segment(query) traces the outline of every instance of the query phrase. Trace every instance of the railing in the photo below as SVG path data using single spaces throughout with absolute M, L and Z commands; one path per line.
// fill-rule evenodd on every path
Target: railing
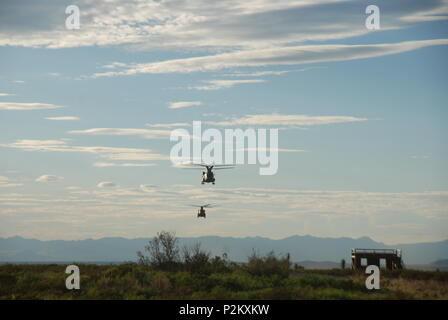
M 401 256 L 401 250 L 399 249 L 362 249 L 354 248 L 356 249 L 351 249 L 352 254 L 358 253 L 362 253 L 381 254 L 394 254 L 398 256 Z

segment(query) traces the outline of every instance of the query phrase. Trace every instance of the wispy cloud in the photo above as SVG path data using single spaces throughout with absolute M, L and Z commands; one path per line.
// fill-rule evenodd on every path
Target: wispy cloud
M 285 71 L 263 71 L 248 73 L 236 72 L 229 74 L 228 75 L 228 76 L 239 77 L 254 77 L 269 76 L 273 76 L 273 75 L 277 76 L 282 75 L 293 71 L 289 71 L 283 70 Z
M 152 163 L 122 163 L 104 162 L 95 162 L 94 165 L 96 167 L 147 167 L 156 166 L 156 164 Z
M 170 109 L 176 109 L 190 107 L 196 106 L 200 106 L 203 104 L 199 101 L 181 101 L 177 102 L 171 102 L 168 104 Z
M 400 17 L 399 20 L 404 22 L 413 23 L 425 22 L 443 20 L 447 20 L 448 10 L 448 2 L 445 0 L 438 1 L 438 2 L 436 7 L 424 7 L 417 11 L 412 12 L 412 13 L 405 16 Z
M 67 121 L 80 120 L 80 118 L 76 116 L 62 116 L 60 117 L 46 117 L 45 119 L 49 120 L 62 121 Z
M 0 97 L 10 96 L 14 96 L 14 94 L 4 93 L 0 93 Z
M 228 74 L 228 76 L 237 77 L 253 77 L 274 76 L 279 76 L 287 73 L 298 72 L 302 72 L 314 69 L 321 69 L 326 67 L 310 67 L 308 68 L 296 69 L 292 70 L 272 71 L 262 71 L 246 73 L 242 72 L 236 72 Z
M 362 118 L 350 116 L 320 116 L 298 115 L 293 114 L 288 115 L 282 114 L 257 114 L 253 115 L 247 115 L 240 118 L 234 118 L 229 120 L 219 121 L 208 121 L 205 123 L 218 126 L 299 126 L 297 127 L 306 126 L 311 126 L 331 124 L 340 123 L 344 123 L 365 121 L 369 120 L 366 118 Z
M 101 66 L 100 68 L 108 69 L 112 69 L 126 67 L 127 65 L 126 63 L 118 62 L 112 62 L 112 63 L 105 65 Z
M 58 181 L 63 179 L 64 178 L 59 176 L 53 175 L 42 175 L 35 179 L 36 182 L 53 182 Z
M 175 223 L 176 231 L 183 234 L 191 229 L 194 212 L 187 209 L 188 204 L 206 201 L 213 203 L 218 201 L 221 205 L 207 230 L 198 229 L 194 231 L 194 235 L 204 235 L 220 231 L 227 236 L 255 236 L 261 232 L 266 236 L 281 237 L 287 234 L 312 234 L 322 236 L 344 236 L 357 237 L 366 235 L 366 221 L 368 221 L 369 234 L 374 234 L 386 241 L 396 241 L 396 234 L 400 235 L 400 239 L 411 241 L 415 240 L 415 232 L 428 234 L 425 230 L 431 230 L 430 235 L 424 236 L 434 239 L 446 239 L 446 208 L 448 201 L 448 191 L 387 193 L 383 192 L 366 192 L 350 190 L 308 190 L 285 188 L 241 187 L 219 187 L 210 189 L 192 185 L 159 187 L 149 184 L 138 184 L 132 187 L 119 187 L 117 182 L 101 181 L 96 187 L 71 189 L 61 198 L 50 195 L 33 195 L 0 193 L 0 200 L 4 208 L 1 215 L 13 215 L 18 218 L 14 221 L 15 230 L 23 234 L 29 231 L 29 223 L 21 224 L 35 218 L 37 212 L 42 221 L 35 221 L 35 226 L 50 233 L 53 238 L 66 238 L 66 228 L 48 228 L 48 220 L 57 219 L 62 226 L 81 227 L 97 223 L 104 234 L 114 234 L 114 229 L 122 229 L 123 225 L 136 227 L 143 225 L 142 234 L 160 231 L 160 223 L 171 226 Z M 273 223 L 283 223 L 283 228 L 272 228 Z M 128 231 L 127 236 L 139 236 L 132 231 Z M 249 230 L 240 226 L 255 226 Z
M 302 152 L 306 152 L 306 150 L 301 149 L 297 149 L 279 148 L 264 148 L 259 147 L 255 148 L 249 148 L 235 149 L 235 151 L 259 151 L 278 152 L 295 153 Z
M 139 187 L 139 188 L 141 191 L 151 193 L 157 190 L 158 187 L 156 185 L 148 184 L 141 184 Z
M 116 187 L 116 184 L 112 182 L 106 181 L 104 181 L 97 184 L 98 189 L 99 188 L 105 188 Z
M 259 79 L 251 79 L 247 80 L 207 80 L 202 82 L 208 83 L 207 85 L 190 87 L 190 89 L 203 90 L 218 90 L 220 89 L 233 87 L 240 84 L 259 83 L 265 82 L 265 80 Z
M 0 110 L 37 110 L 50 109 L 54 109 L 63 108 L 62 106 L 54 105 L 55 104 L 35 103 L 29 103 L 9 102 L 0 102 Z
M 167 123 L 151 124 L 147 124 L 145 125 L 149 127 L 160 128 L 171 128 L 182 127 L 186 127 L 191 126 L 191 123 L 187 123 L 183 122 L 181 123 Z
M 149 139 L 161 139 L 170 138 L 171 130 L 142 129 L 128 128 L 90 128 L 92 129 L 78 130 L 74 130 L 67 132 L 71 134 L 90 135 L 118 136 L 138 136 L 142 138 Z
M 92 77 L 105 77 L 122 75 L 176 73 L 185 73 L 214 71 L 231 68 L 242 67 L 256 67 L 282 65 L 293 65 L 340 61 L 371 58 L 401 53 L 431 46 L 444 45 L 448 45 L 448 39 L 434 39 L 430 40 L 409 41 L 396 43 L 373 44 L 357 45 L 334 44 L 318 45 L 306 45 L 245 50 L 199 57 L 168 60 L 159 62 L 154 62 L 138 64 L 131 66 L 127 69 L 119 72 L 96 73 Z
M 0 176 L 0 188 L 15 187 L 19 187 L 24 185 L 22 183 L 18 183 L 11 181 L 9 177 L 4 176 Z
M 363 14 L 362 9 L 357 0 L 281 0 L 273 2 L 269 0 L 258 0 L 236 1 L 232 0 L 210 1 L 197 0 L 185 1 L 149 1 L 129 0 L 125 9 L 116 5 L 115 1 L 98 1 L 80 0 L 76 3 L 82 10 L 82 28 L 75 33 L 67 33 L 60 21 L 58 4 L 50 1 L 41 4 L 38 18 L 33 16 L 35 7 L 16 1 L 2 9 L 2 16 L 15 17 L 20 11 L 19 19 L 0 19 L 0 45 L 55 48 L 125 45 L 144 50 L 170 49 L 181 50 L 189 49 L 252 48 L 279 46 L 309 41 L 324 41 L 364 35 L 369 32 L 362 23 Z M 447 18 L 448 9 L 445 1 L 396 0 L 381 4 L 381 10 L 388 13 L 382 16 L 382 30 L 404 28 L 426 21 L 433 21 Z
M 86 153 L 96 155 L 104 159 L 116 161 L 141 161 L 164 160 L 168 160 L 170 157 L 156 153 L 155 153 L 148 149 L 130 148 L 95 146 L 79 146 L 69 145 L 66 141 L 58 140 L 18 140 L 12 143 L 0 144 L 0 146 L 18 149 L 26 151 L 58 152 L 75 152 Z

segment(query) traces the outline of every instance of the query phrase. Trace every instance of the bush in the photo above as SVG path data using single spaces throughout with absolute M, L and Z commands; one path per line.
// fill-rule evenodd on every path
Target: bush
M 145 250 L 150 255 L 146 256 L 139 250 L 137 253 L 139 259 L 139 263 L 145 265 L 149 265 L 155 268 L 163 270 L 175 270 L 179 264 L 179 253 L 178 240 L 174 233 L 164 231 L 157 233 L 157 236 L 150 240 L 147 246 L 145 246 Z
M 189 272 L 196 273 L 208 273 L 210 268 L 210 252 L 207 252 L 201 249 L 201 245 L 198 243 L 190 247 L 186 247 L 188 246 L 183 247 L 183 264 L 184 270 Z
M 185 271 L 166 271 L 156 270 L 151 267 L 137 264 L 107 265 L 79 265 L 81 272 L 81 290 L 66 290 L 65 285 L 65 265 L 0 265 L 0 299 L 446 299 L 448 294 L 445 280 L 448 272 L 426 272 L 410 270 L 385 274 L 381 281 L 381 290 L 370 291 L 365 288 L 365 275 L 353 273 L 342 275 L 343 270 L 339 269 L 336 275 L 334 270 L 307 270 L 286 278 L 282 274 L 272 273 L 273 259 L 259 258 L 263 261 L 269 261 L 270 267 L 266 268 L 258 264 L 251 274 L 247 265 L 227 265 L 227 272 L 202 273 Z M 222 266 L 223 259 L 220 259 L 218 265 Z M 214 262 L 207 262 L 210 268 Z
M 259 276 L 272 275 L 278 275 L 283 278 L 287 278 L 289 276 L 291 263 L 290 262 L 289 254 L 284 257 L 277 257 L 273 251 L 270 252 L 264 257 L 259 256 L 254 250 L 252 255 L 248 257 L 248 263 L 246 267 L 248 272 L 253 275 Z
M 163 273 L 157 273 L 152 282 L 152 286 L 159 291 L 159 292 L 164 293 L 170 290 L 172 286 L 170 279 Z

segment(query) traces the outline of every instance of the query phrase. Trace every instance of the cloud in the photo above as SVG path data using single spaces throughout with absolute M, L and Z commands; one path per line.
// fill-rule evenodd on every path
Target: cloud
M 60 117 L 47 117 L 44 119 L 50 120 L 61 121 L 65 121 L 80 120 L 80 118 L 76 116 L 62 116 Z
M 67 132 L 71 134 L 91 135 L 95 135 L 118 136 L 138 136 L 142 138 L 149 139 L 162 139 L 169 138 L 172 130 L 163 130 L 145 129 L 123 128 L 90 128 L 92 129 L 80 130 L 74 130 Z
M 213 55 L 189 58 L 175 59 L 158 62 L 143 63 L 130 66 L 126 70 L 114 72 L 98 73 L 94 74 L 93 77 L 104 77 L 143 74 L 182 73 L 217 71 L 224 69 L 240 67 L 257 67 L 281 65 L 293 65 L 351 60 L 371 58 L 401 53 L 418 49 L 430 46 L 447 45 L 448 39 L 433 39 L 429 40 L 410 41 L 395 43 L 372 44 L 356 45 L 335 44 L 305 45 L 267 48 L 250 50 L 243 50 Z
M 433 7 L 429 6 L 429 7 L 422 6 L 424 7 L 420 10 L 399 18 L 400 21 L 411 23 L 427 22 L 431 21 L 446 20 L 448 12 L 448 1 L 443 0 L 441 1 L 436 1 L 437 6 Z
M 147 167 L 156 166 L 156 164 L 152 163 L 120 163 L 102 162 L 98 162 L 94 163 L 95 168 L 96 167 Z
M 69 186 L 64 188 L 67 190 L 80 190 L 83 188 L 76 186 Z
M 187 127 L 191 126 L 191 124 L 182 122 L 184 123 L 173 123 L 155 124 L 146 124 L 146 126 L 158 128 L 170 128 L 183 127 Z
M 352 190 L 309 190 L 285 188 L 233 187 L 202 188 L 198 185 L 172 185 L 163 187 L 147 184 L 128 187 L 119 187 L 113 182 L 114 187 L 96 187 L 68 190 L 68 194 L 58 197 L 48 194 L 36 194 L 0 193 L 0 201 L 3 207 L 0 216 L 18 232 L 28 232 L 30 220 L 44 228 L 56 238 L 64 238 L 67 233 L 52 233 L 61 228 L 50 228 L 47 222 L 56 219 L 64 226 L 70 226 L 84 230 L 83 226 L 89 226 L 107 235 L 115 234 L 115 230 L 123 230 L 123 226 L 130 227 L 122 236 L 137 237 L 141 235 L 135 228 L 141 226 L 141 234 L 147 233 L 148 225 L 155 232 L 160 231 L 161 225 L 176 228 L 178 233 L 183 234 L 193 227 L 194 210 L 189 210 L 187 206 L 193 203 L 219 203 L 220 207 L 213 211 L 213 217 L 207 230 L 198 229 L 196 235 L 214 234 L 218 231 L 227 236 L 254 236 L 261 234 L 271 237 L 284 237 L 293 234 L 310 234 L 322 236 L 343 236 L 356 237 L 368 235 L 386 241 L 396 242 L 398 238 L 413 242 L 416 232 L 427 239 L 446 239 L 448 191 L 414 192 L 368 192 Z M 14 216 L 15 220 L 7 219 Z M 93 234 L 86 234 L 87 238 Z M 277 227 L 272 229 L 274 223 Z
M 235 149 L 235 151 L 260 151 L 279 152 L 296 153 L 299 152 L 306 152 L 306 150 L 301 149 L 297 149 L 279 148 L 264 148 L 259 147 L 255 148 L 249 148 Z
M 116 1 L 100 1 L 80 0 L 76 3 L 82 10 L 82 28 L 74 32 L 67 32 L 61 20 L 61 6 L 51 1 L 40 1 L 38 6 L 34 1 L 13 1 L 0 12 L 0 45 L 54 48 L 63 48 L 85 46 L 102 46 L 125 45 L 142 50 L 175 49 L 179 50 L 198 49 L 215 49 L 254 48 L 278 46 L 310 41 L 326 41 L 364 35 L 369 32 L 364 25 L 364 9 L 370 3 L 366 1 L 352 0 L 281 0 L 274 3 L 270 0 L 252 0 L 242 1 L 228 0 L 214 1 L 198 0 L 150 1 L 128 0 L 125 6 L 117 5 Z M 388 13 L 381 17 L 382 30 L 406 28 L 423 21 L 433 21 L 445 19 L 448 11 L 446 1 L 396 0 L 381 4 L 381 10 Z
M 277 76 L 293 72 L 302 72 L 314 69 L 321 69 L 326 67 L 308 67 L 310 68 L 305 68 L 293 70 L 273 71 L 262 71 L 247 73 L 240 72 L 236 72 L 229 74 L 228 75 L 228 76 L 237 77 L 252 77 L 273 76 Z
M 18 183 L 12 182 L 9 178 L 9 177 L 4 176 L 0 176 L 0 188 L 15 187 L 19 187 L 24 185 L 20 183 Z
M 172 109 L 184 108 L 189 107 L 196 106 L 200 106 L 203 104 L 199 101 L 180 101 L 178 102 L 170 102 L 169 104 L 169 108 Z
M 51 104 L 37 103 L 28 103 L 8 102 L 0 102 L 0 110 L 38 110 L 49 109 L 53 109 L 64 108 L 61 106 Z
M 266 81 L 265 80 L 259 79 L 251 79 L 247 80 L 207 80 L 202 82 L 208 83 L 208 85 L 202 86 L 198 86 L 190 87 L 190 89 L 204 90 L 208 91 L 209 90 L 217 90 L 225 88 L 229 88 L 240 84 L 257 83 L 261 83 Z
M 34 181 L 39 182 L 53 182 L 58 181 L 63 179 L 64 178 L 59 176 L 53 175 L 44 175 L 40 176 Z
M 270 76 L 275 75 L 277 76 L 285 74 L 293 71 L 289 71 L 285 70 L 283 71 L 263 71 L 248 73 L 237 72 L 229 74 L 228 75 L 228 76 L 239 77 L 253 77 Z
M 112 182 L 104 181 L 97 184 L 98 189 L 99 188 L 107 188 L 116 187 L 116 184 Z
M 9 96 L 14 96 L 14 94 L 2 93 L 0 93 L 0 97 Z
M 22 84 L 26 82 L 22 80 L 16 80 L 12 82 L 15 82 L 13 83 Z
M 92 154 L 107 160 L 124 161 L 141 161 L 164 160 L 168 160 L 170 157 L 156 153 L 154 153 L 148 149 L 111 147 L 99 146 L 79 146 L 69 145 L 66 141 L 58 140 L 29 140 L 18 140 L 12 143 L 0 144 L 0 146 L 5 147 L 14 148 L 26 151 L 57 152 L 76 152 Z
M 254 115 L 249 115 L 239 118 L 234 118 L 229 120 L 219 121 L 208 121 L 204 123 L 219 126 L 294 126 L 311 126 L 331 124 L 340 123 L 344 123 L 366 121 L 369 119 L 365 118 L 361 118 L 350 116 L 320 116 L 298 115 L 270 114 L 258 114 Z
M 141 184 L 139 187 L 140 190 L 144 192 L 151 193 L 155 192 L 156 191 L 158 187 L 156 185 L 148 184 Z
M 100 68 L 109 69 L 121 68 L 126 66 L 126 63 L 118 62 L 113 62 L 110 64 L 101 66 Z

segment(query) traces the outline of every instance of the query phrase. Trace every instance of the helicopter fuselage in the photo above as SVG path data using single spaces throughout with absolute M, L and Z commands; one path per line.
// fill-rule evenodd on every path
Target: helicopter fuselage
M 199 218 L 200 217 L 206 218 L 205 210 L 202 206 L 198 211 L 197 217 Z
M 203 171 L 202 176 L 202 184 L 206 183 L 210 183 L 215 184 L 215 179 L 214 174 L 211 169 L 207 168 L 207 171 Z

